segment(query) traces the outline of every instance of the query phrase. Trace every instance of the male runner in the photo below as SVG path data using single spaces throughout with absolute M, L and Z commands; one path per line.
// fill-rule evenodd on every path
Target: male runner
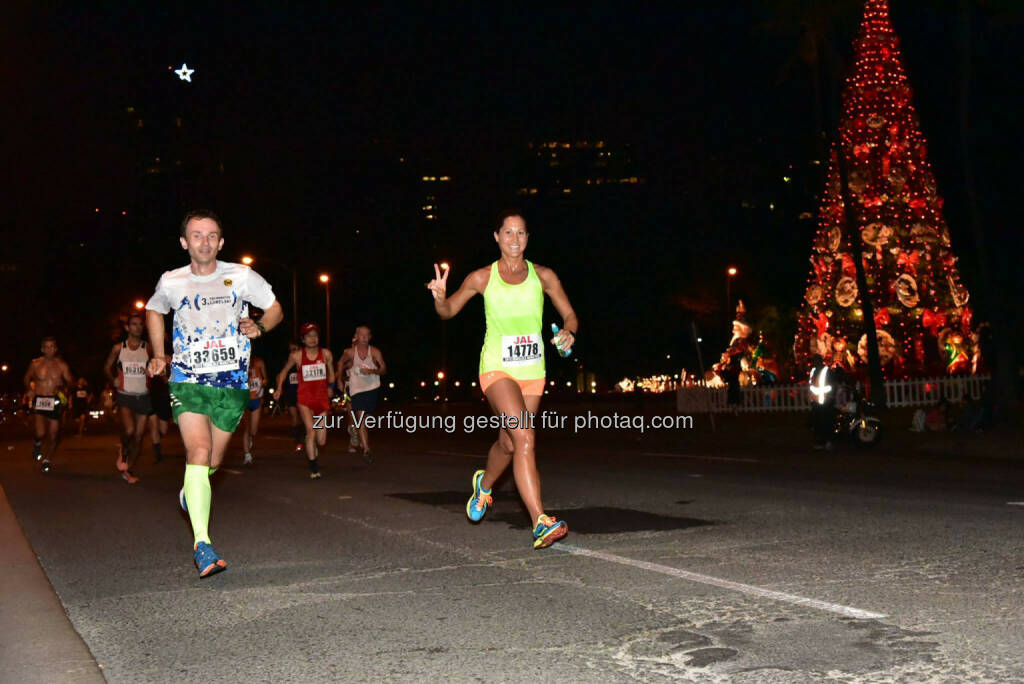
M 299 383 L 297 370 L 292 370 L 287 376 L 283 394 L 275 390 L 275 396 L 280 403 L 288 411 L 290 422 L 290 433 L 295 444 L 295 451 L 303 450 L 304 430 L 298 411 L 297 389 Z M 289 357 L 300 349 L 300 345 L 295 342 L 289 342 Z
M 79 377 L 71 398 L 72 415 L 78 426 L 77 436 L 81 437 L 84 432 L 84 427 L 88 417 L 89 406 L 92 400 L 92 395 L 89 389 L 88 381 L 83 377 Z
M 252 465 L 253 461 L 252 453 L 261 415 L 264 390 L 267 383 L 267 372 L 264 360 L 259 357 L 252 357 L 249 369 L 248 383 L 249 387 L 249 400 L 247 405 L 248 417 L 248 423 L 243 434 L 243 443 L 244 453 L 243 464 L 247 466 Z
M 330 350 L 319 347 L 319 328 L 315 323 L 307 322 L 301 327 L 300 331 L 303 348 L 289 355 L 288 361 L 277 377 L 276 394 L 281 395 L 283 381 L 293 367 L 297 369 L 299 382 L 297 390 L 298 408 L 305 430 L 305 445 L 311 479 L 321 479 L 321 474 L 318 467 L 318 447 L 325 447 L 327 434 L 326 428 L 315 429 L 316 418 L 330 413 L 330 402 L 334 380 L 334 361 Z
M 170 388 L 173 417 L 178 424 L 186 451 L 185 483 L 178 498 L 189 515 L 194 534 L 194 560 L 201 578 L 223 570 L 227 565 L 211 545 L 208 530 L 211 498 L 210 475 L 221 463 L 227 445 L 242 416 L 249 395 L 247 383 L 251 341 L 277 325 L 284 316 L 269 284 L 249 267 L 215 259 L 225 243 L 219 218 L 210 211 L 191 211 L 182 220 L 180 244 L 189 253 L 190 265 L 163 273 L 147 308 L 147 324 L 154 356 L 150 362 L 149 375 L 157 375 L 166 368 L 164 315 L 173 309 L 173 351 Z M 248 301 L 266 311 L 259 324 L 248 317 Z
M 57 344 L 54 337 L 44 337 L 41 344 L 42 356 L 32 360 L 24 377 L 24 384 L 27 391 L 28 403 L 34 413 L 34 435 L 33 456 L 41 465 L 42 472 L 47 473 L 51 470 L 51 459 L 54 457 L 59 437 L 60 420 L 63 412 L 67 407 L 67 399 L 64 393 L 75 381 L 66 362 L 57 356 Z
M 533 548 L 545 548 L 568 533 L 567 524 L 543 513 L 539 472 L 536 465 L 534 425 L 521 419 L 536 415 L 544 389 L 545 367 L 542 322 L 544 294 L 548 295 L 563 321 L 563 325 L 551 342 L 566 355 L 575 342 L 578 319 L 554 270 L 528 262 L 523 256 L 529 237 L 524 219 L 519 212 L 505 212 L 494 235 L 501 257 L 489 266 L 473 271 L 451 297 L 446 297 L 447 269 L 442 274 L 435 263 L 435 278 L 426 285 L 433 295 L 435 310 L 443 320 L 455 316 L 475 294 L 483 294 L 486 323 L 486 332 L 480 358 L 480 386 L 494 413 L 507 422 L 499 431 L 499 438 L 489 450 L 486 469 L 476 471 L 472 479 L 473 493 L 467 504 L 467 516 L 474 522 L 481 520 L 492 501 L 491 490 L 494 483 L 511 462 L 517 488 L 534 525 Z
M 356 429 L 364 456 L 368 462 L 373 460 L 368 439 L 368 430 L 364 421 L 365 416 L 374 413 L 380 394 L 381 376 L 386 373 L 386 365 L 379 349 L 369 344 L 372 336 L 369 326 L 362 325 L 356 328 L 353 346 L 345 350 L 338 364 L 338 376 L 348 376 L 348 389 L 351 399 L 352 425 L 359 425 Z
M 143 315 L 137 311 L 128 315 L 125 326 L 126 340 L 113 345 L 104 366 L 104 372 L 117 390 L 118 411 L 123 429 L 120 452 L 116 465 L 124 480 L 131 484 L 139 481 L 131 470 L 140 452 L 148 418 L 153 412 L 146 369 L 152 354 L 143 339 Z

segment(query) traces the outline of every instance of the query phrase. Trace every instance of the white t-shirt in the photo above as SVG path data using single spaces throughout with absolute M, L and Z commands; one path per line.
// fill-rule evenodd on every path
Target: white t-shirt
M 275 297 L 270 285 L 258 274 L 245 265 L 218 261 L 215 272 L 207 276 L 197 276 L 186 266 L 166 272 L 161 276 L 154 294 L 146 305 L 147 309 L 163 314 L 174 311 L 172 339 L 173 347 L 170 382 L 182 382 L 247 390 L 251 342 L 238 328 L 239 320 L 248 316 L 248 302 L 265 309 L 272 305 Z

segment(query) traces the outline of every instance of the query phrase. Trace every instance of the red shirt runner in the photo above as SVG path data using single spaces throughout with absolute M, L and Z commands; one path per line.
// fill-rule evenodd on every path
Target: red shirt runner
M 329 413 L 330 403 L 328 392 L 327 368 L 322 349 L 318 347 L 316 356 L 312 361 L 308 358 L 306 348 L 301 349 L 300 366 L 298 370 L 298 381 L 297 395 L 298 403 L 309 408 L 314 416 Z

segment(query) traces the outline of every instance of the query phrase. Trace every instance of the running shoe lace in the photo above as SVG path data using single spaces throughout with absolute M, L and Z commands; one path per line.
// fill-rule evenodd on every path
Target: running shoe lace
M 483 510 L 485 506 L 490 506 L 493 502 L 492 495 L 481 492 L 474 505 L 475 510 Z
M 557 523 L 557 519 L 553 516 L 542 515 L 538 517 L 538 522 L 545 527 L 549 527 Z

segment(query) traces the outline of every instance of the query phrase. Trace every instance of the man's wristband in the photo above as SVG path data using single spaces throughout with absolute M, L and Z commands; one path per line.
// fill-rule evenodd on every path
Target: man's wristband
M 256 321 L 255 323 L 256 327 L 260 330 L 260 336 L 261 336 L 267 332 L 267 330 L 262 321 Z

